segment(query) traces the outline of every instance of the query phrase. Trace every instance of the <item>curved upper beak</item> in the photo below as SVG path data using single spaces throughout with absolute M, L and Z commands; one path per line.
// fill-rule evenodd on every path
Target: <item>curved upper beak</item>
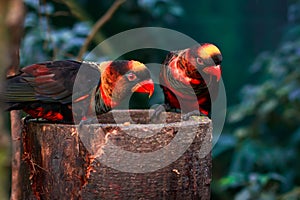
M 149 98 L 151 97 L 154 91 L 154 84 L 152 80 L 150 79 L 148 80 L 146 80 L 136 84 L 132 89 L 132 92 L 146 93 L 149 94 Z
M 212 66 L 206 67 L 203 69 L 203 73 L 204 72 L 207 74 L 211 75 L 216 76 L 218 82 L 221 78 L 221 70 L 220 65 L 216 65 L 218 66 Z

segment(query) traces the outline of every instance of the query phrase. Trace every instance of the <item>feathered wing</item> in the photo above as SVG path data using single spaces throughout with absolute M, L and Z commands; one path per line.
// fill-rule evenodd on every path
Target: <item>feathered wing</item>
M 40 63 L 28 66 L 21 69 L 21 74 L 9 78 L 7 83 L 6 96 L 7 102 L 12 103 L 39 101 L 47 103 L 55 103 L 68 104 L 72 102 L 72 95 L 78 98 L 86 94 L 99 83 L 100 71 L 91 65 L 75 61 L 70 61 L 67 60 L 63 61 L 57 61 Z M 78 73 L 81 66 L 85 67 L 80 76 Z M 79 88 L 74 89 L 75 79 L 78 83 L 75 85 Z M 83 72 L 88 70 L 88 73 Z M 76 93 L 73 95 L 74 90 Z M 91 84 L 92 81 L 94 85 Z
M 5 99 L 9 106 L 8 110 L 18 109 L 22 109 L 34 117 L 41 117 L 50 120 L 72 120 L 72 112 L 71 105 L 72 101 L 83 102 L 81 106 L 89 106 L 84 104 L 90 103 L 91 98 L 90 97 L 94 89 L 99 83 L 99 78 L 101 75 L 97 65 L 90 63 L 83 63 L 75 61 L 65 60 L 63 61 L 58 61 L 46 62 L 35 64 L 22 68 L 19 75 L 8 78 L 5 94 Z

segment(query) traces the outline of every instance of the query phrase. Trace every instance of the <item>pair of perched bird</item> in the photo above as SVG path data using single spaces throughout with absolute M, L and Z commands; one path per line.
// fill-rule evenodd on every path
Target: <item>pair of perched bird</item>
M 54 122 L 74 122 L 74 118 L 77 113 L 72 112 L 72 103 L 79 103 L 83 109 L 82 113 L 78 113 L 82 119 L 89 118 L 90 113 L 94 110 L 97 115 L 104 113 L 119 105 L 122 100 L 131 93 L 136 92 L 147 93 L 150 97 L 154 91 L 154 84 L 151 78 L 148 68 L 143 64 L 137 61 L 109 61 L 100 63 L 82 62 L 65 60 L 63 61 L 56 61 L 34 64 L 21 69 L 20 74 L 8 78 L 5 94 L 7 102 L 9 106 L 8 110 L 16 110 L 21 109 L 34 118 L 42 118 Z M 163 110 L 179 109 L 183 111 L 187 117 L 194 114 L 209 115 L 211 108 L 211 103 L 216 97 L 221 76 L 221 66 L 222 56 L 220 50 L 213 44 L 206 43 L 186 49 L 177 51 L 173 51 L 168 54 L 162 65 L 159 80 L 165 99 L 165 104 L 157 107 L 152 117 L 158 117 Z M 85 84 L 77 89 L 73 90 L 76 79 L 79 74 L 79 69 L 83 66 L 90 73 L 80 72 L 80 78 Z

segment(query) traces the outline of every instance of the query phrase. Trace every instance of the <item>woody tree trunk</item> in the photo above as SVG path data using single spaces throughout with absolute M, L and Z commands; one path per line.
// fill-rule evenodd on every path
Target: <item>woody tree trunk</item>
M 169 199 L 210 199 L 211 165 L 211 145 L 212 131 L 211 122 L 206 116 L 181 122 L 179 114 L 171 113 L 164 113 L 166 121 L 154 124 L 149 123 L 149 110 L 117 110 L 101 116 L 100 124 L 95 124 L 78 126 L 72 125 L 52 124 L 34 121 L 28 121 L 24 123 L 22 143 L 23 147 L 22 152 L 24 160 L 22 161 L 23 187 L 23 199 Z

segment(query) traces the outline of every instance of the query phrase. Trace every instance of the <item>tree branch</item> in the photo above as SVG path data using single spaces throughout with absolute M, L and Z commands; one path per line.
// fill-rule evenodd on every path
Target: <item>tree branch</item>
M 86 39 L 82 47 L 81 48 L 77 57 L 77 60 L 82 60 L 83 55 L 86 51 L 89 45 L 93 38 L 101 27 L 111 18 L 114 13 L 118 8 L 121 4 L 122 4 L 127 0 L 116 0 L 113 4 L 101 18 L 97 21 L 89 34 Z
M 19 51 L 21 39 L 23 32 L 23 23 L 25 11 L 24 13 L 24 5 L 22 0 L 11 0 L 4 4 L 6 9 L 1 22 L 1 27 L 5 27 L 6 32 L 3 33 L 1 40 L 5 42 L 5 46 L 1 47 L 2 52 L 6 54 L 4 55 L 5 62 L 3 66 L 7 66 L 7 76 L 11 76 L 16 74 L 19 70 Z M 11 179 L 12 177 L 11 186 L 11 200 L 16 200 L 21 199 L 21 176 L 20 172 L 21 158 L 21 128 L 20 111 L 11 111 L 11 125 L 12 159 L 11 163 L 12 167 L 12 172 Z M 3 68 L 1 71 L 2 78 L 5 77 Z M 3 3 L 4 1 L 0 2 Z

